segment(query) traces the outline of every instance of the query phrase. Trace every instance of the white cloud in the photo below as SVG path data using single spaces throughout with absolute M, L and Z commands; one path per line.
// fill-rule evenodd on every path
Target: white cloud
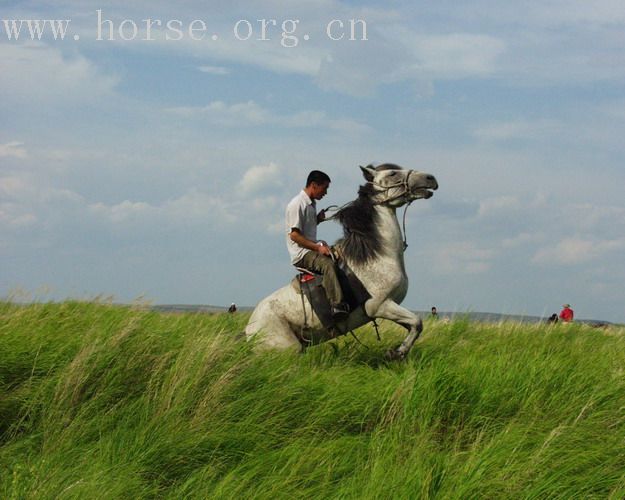
M 479 202 L 478 216 L 482 217 L 505 214 L 518 211 L 521 207 L 521 205 L 517 197 L 508 195 L 502 196 L 486 199 Z
M 27 152 L 24 146 L 24 143 L 16 141 L 12 141 L 5 144 L 0 144 L 0 158 L 5 157 L 14 157 L 19 159 L 23 159 L 27 157 Z
M 0 178 L 0 193 L 3 198 L 19 198 L 24 191 L 28 189 L 28 185 L 24 179 L 16 176 L 8 176 Z
M 506 238 L 502 240 L 502 248 L 514 248 L 523 246 L 532 243 L 541 241 L 544 239 L 544 235 L 541 233 L 533 233 L 523 232 L 511 238 Z
M 209 74 L 214 75 L 222 76 L 230 74 L 230 70 L 227 68 L 219 66 L 214 66 L 205 65 L 197 67 L 199 68 L 197 69 L 201 72 Z
M 118 81 L 115 77 L 103 74 L 92 62 L 83 56 L 76 54 L 71 57 L 64 56 L 59 49 L 42 44 L 41 43 L 0 44 L 0 58 L 4 67 L 0 73 L 0 85 L 4 100 L 30 104 L 62 105 L 73 102 L 91 101 L 97 97 L 111 93 Z
M 272 162 L 267 165 L 253 166 L 246 171 L 239 183 L 239 188 L 246 194 L 261 191 L 267 188 L 274 188 L 276 185 L 281 186 L 281 181 L 280 177 L 281 173 L 279 166 Z
M 434 93 L 432 80 L 453 80 L 463 78 L 485 78 L 497 73 L 500 56 L 506 51 L 506 43 L 500 38 L 489 35 L 458 32 L 446 34 L 423 34 L 405 23 L 399 24 L 394 18 L 392 22 L 377 25 L 369 41 L 361 41 L 350 45 L 336 44 L 330 47 L 321 60 L 315 79 L 321 88 L 361 97 L 372 96 L 378 86 L 405 81 L 414 81 L 417 96 L 431 97 Z
M 227 198 L 227 196 L 220 196 L 208 193 L 192 188 L 177 199 L 172 200 L 165 203 L 162 209 L 173 221 L 182 220 L 186 218 L 199 221 L 213 221 L 220 224 L 231 222 L 237 219 L 238 214 L 235 206 Z
M 373 131 L 371 127 L 365 124 L 362 124 L 356 121 L 347 119 L 342 119 L 332 120 L 328 119 L 326 122 L 329 128 L 338 132 L 350 135 L 362 135 L 367 134 Z
M 287 6 L 283 3 L 271 1 L 260 2 L 247 0 L 223 2 L 219 0 L 211 3 L 210 9 L 198 2 L 187 2 L 183 5 L 157 1 L 141 1 L 125 5 L 122 10 L 104 9 L 103 18 L 114 20 L 116 29 L 123 18 L 136 20 L 139 28 L 135 42 L 125 42 L 116 37 L 116 41 L 106 42 L 129 51 L 143 51 L 148 43 L 139 41 L 146 38 L 145 22 L 138 22 L 147 15 L 152 19 L 179 19 L 186 23 L 194 19 L 204 19 L 208 27 L 207 36 L 201 42 L 194 41 L 188 36 L 174 42 L 165 40 L 165 27 L 152 26 L 150 47 L 162 52 L 192 54 L 199 59 L 205 58 L 211 62 L 206 67 L 220 68 L 223 63 L 235 63 L 264 69 L 277 73 L 317 76 L 322 59 L 338 45 L 327 38 L 325 30 L 328 22 L 333 19 L 364 19 L 370 25 L 400 19 L 400 12 L 386 8 L 356 7 L 334 0 L 320 0 L 303 1 Z M 82 4 L 79 11 L 70 3 L 55 6 L 62 11 L 64 16 L 72 17 L 73 32 L 80 33 L 81 43 L 94 38 L 93 12 L 102 6 L 95 2 L 90 2 L 91 9 Z M 254 35 L 244 42 L 233 37 L 234 25 L 238 19 L 248 19 Z M 286 47 L 284 38 L 289 27 L 281 24 L 288 19 L 299 19 L 299 24 L 294 34 L 298 39 L 297 47 Z M 258 19 L 276 19 L 276 26 L 267 25 L 266 40 L 259 40 L 261 27 Z M 35 7 L 29 15 L 33 18 L 44 16 L 40 8 Z M 219 41 L 211 41 L 210 33 L 219 34 Z M 309 40 L 304 40 L 304 34 L 309 34 Z
M 612 26 L 625 24 L 625 11 L 622 3 L 618 0 L 596 0 L 591 3 L 581 0 L 554 0 L 550 2 L 537 2 L 531 9 L 537 23 L 541 23 L 556 25 L 568 24 L 569 25 L 586 24 L 605 25 Z
M 81 205 L 84 201 L 81 196 L 71 190 L 44 185 L 29 174 L 0 177 L 0 223 L 10 228 L 19 228 L 32 225 L 40 220 L 44 216 L 55 213 L 63 207 L 73 207 Z
M 462 242 L 456 242 L 441 246 L 437 249 L 437 253 L 433 257 L 436 267 L 442 274 L 476 274 L 485 272 L 490 269 L 490 261 L 495 257 L 495 252 L 493 249 L 481 248 L 475 243 L 471 241 L 466 241 Z
M 572 265 L 579 264 L 597 259 L 605 256 L 613 252 L 625 249 L 625 238 L 610 240 L 598 240 L 584 239 L 576 237 L 562 239 L 555 247 L 550 247 L 539 249 L 532 258 L 532 262 L 537 264 L 562 265 Z
M 31 205 L 43 203 L 62 202 L 81 202 L 83 199 L 79 194 L 67 189 L 43 185 L 29 174 L 25 174 L 21 176 L 7 176 L 0 178 L 0 193 L 2 197 L 20 204 L 27 205 Z
M 377 86 L 383 83 L 389 83 L 400 80 L 396 75 L 397 67 L 401 68 L 409 57 L 409 53 L 400 45 L 389 43 L 382 37 L 374 43 L 366 42 L 359 42 L 363 44 L 368 44 L 363 47 L 359 45 L 340 45 L 333 47 L 324 54 L 320 61 L 318 70 L 314 73 L 314 81 L 321 89 L 338 92 L 358 97 L 369 97 L 373 95 Z
M 222 126 L 229 127 L 237 127 L 256 126 L 268 124 L 284 127 L 295 128 L 313 128 L 326 129 L 351 135 L 365 134 L 371 131 L 370 127 L 350 119 L 344 118 L 329 118 L 325 112 L 305 110 L 291 115 L 279 115 L 253 101 L 254 100 L 232 104 L 227 104 L 222 101 L 214 101 L 203 107 L 181 107 L 171 108 L 166 111 L 191 119 L 202 117 Z
M 504 41 L 498 38 L 488 35 L 464 33 L 454 33 L 445 35 L 418 36 L 413 38 L 415 55 L 417 60 L 418 69 L 435 78 L 451 79 L 489 75 L 495 72 L 497 68 L 497 60 L 506 51 L 506 45 Z
M 87 204 L 87 208 L 90 213 L 115 226 L 131 227 L 135 225 L 149 225 L 156 224 L 162 227 L 174 227 L 199 225 L 224 226 L 235 222 L 247 226 L 272 228 L 273 224 L 267 224 L 267 220 L 278 211 L 279 199 L 265 194 L 262 198 L 238 196 L 236 190 L 216 195 L 195 188 L 191 188 L 178 197 L 158 203 L 126 200 L 115 204 L 108 204 L 100 202 Z M 274 169 L 275 165 L 271 164 L 264 167 L 251 167 L 239 185 L 245 194 L 253 194 L 265 189 L 280 185 L 280 180 L 275 176 L 279 169 Z
M 221 125 L 231 127 L 259 125 L 265 123 L 269 120 L 269 112 L 251 100 L 246 102 L 237 103 L 229 105 L 221 101 L 214 101 L 203 107 L 180 107 L 168 109 L 172 112 L 187 117 L 195 117 L 200 116 L 205 117 Z
M 503 141 L 519 139 L 543 139 L 546 137 L 550 138 L 562 129 L 561 124 L 554 120 L 543 119 L 535 121 L 525 121 L 521 120 L 505 122 L 493 123 L 481 126 L 474 130 L 473 135 L 478 139 L 490 141 Z
M 625 13 L 619 0 L 598 0 L 590 3 L 585 0 L 551 0 L 547 2 L 536 0 L 526 0 L 522 4 L 514 3 L 498 3 L 497 8 L 493 8 L 493 3 L 476 1 L 455 3 L 452 11 L 447 4 L 434 4 L 428 12 L 432 15 L 442 16 L 444 20 L 453 20 L 459 23 L 474 25 L 479 22 L 483 29 L 493 26 L 499 26 L 511 32 L 515 29 L 521 29 L 527 33 L 530 29 L 537 30 L 547 29 L 552 30 L 565 28 L 570 31 L 576 28 L 588 28 L 596 33 L 598 28 L 605 27 L 617 27 L 625 23 Z
M 37 222 L 37 217 L 31 213 L 21 213 L 17 214 L 13 213 L 13 208 L 10 204 L 0 203 L 0 224 L 16 228 L 29 226 Z
M 15 228 L 27 226 L 36 222 L 37 218 L 35 214 L 31 212 L 31 207 L 23 205 L 19 200 L 19 195 L 24 192 L 24 186 L 22 180 L 15 178 L 6 178 L 0 178 L 0 209 L 0 225 Z
M 275 234 L 283 234 L 284 230 L 284 221 L 282 220 L 276 220 L 273 222 L 271 222 L 267 224 L 266 228 L 268 233 Z
M 89 227 L 98 227 L 99 222 L 115 228 L 151 227 L 173 228 L 183 226 L 203 225 L 220 226 L 237 221 L 256 227 L 263 224 L 281 210 L 277 207 L 281 203 L 276 196 L 270 196 L 268 192 L 282 187 L 281 170 L 274 162 L 266 165 L 252 167 L 246 171 L 236 189 L 233 184 L 232 190 L 217 194 L 194 187 L 188 189 L 178 196 L 158 202 L 149 202 L 139 199 L 128 199 L 115 203 L 89 200 L 71 189 L 50 185 L 60 181 L 41 178 L 26 172 L 18 175 L 0 177 L 0 224 L 7 229 L 17 228 L 39 223 L 44 230 L 50 229 L 54 231 L 60 227 L 69 229 L 72 225 L 67 221 L 85 217 Z
M 148 223 L 171 224 L 176 226 L 206 222 L 230 222 L 237 219 L 236 212 L 230 202 L 223 198 L 192 188 L 177 198 L 165 201 L 159 204 L 152 204 L 141 201 L 132 201 L 128 200 L 115 204 L 106 204 L 101 202 L 88 204 L 88 208 L 91 213 L 102 217 L 113 224 L 139 224 Z
M 369 126 L 350 119 L 341 118 L 333 119 L 327 117 L 326 113 L 317 111 L 302 111 L 290 116 L 282 116 L 284 117 L 273 116 L 271 120 L 274 123 L 292 127 L 305 128 L 325 128 L 350 135 L 356 135 L 365 134 L 373 131 Z
M 117 223 L 124 222 L 133 219 L 138 219 L 148 217 L 153 217 L 157 215 L 158 209 L 144 202 L 132 202 L 128 200 L 124 200 L 123 202 L 112 205 L 107 205 L 100 202 L 89 205 L 89 209 L 92 213 L 106 217 L 112 222 Z
M 558 0 L 548 3 L 535 1 L 525 2 L 523 8 L 460 3 L 451 9 L 446 4 L 373 8 L 352 6 L 338 1 L 306 2 L 289 7 L 289 17 L 296 17 L 301 21 L 296 34 L 300 40 L 296 48 L 285 48 L 282 43 L 280 23 L 269 31 L 269 40 L 257 40 L 259 25 L 253 21 L 254 36 L 244 42 L 232 37 L 233 18 L 229 13 L 245 12 L 249 20 L 270 17 L 285 19 L 284 6 L 273 2 L 234 2 L 210 14 L 209 31 L 222 35 L 218 43 L 207 38 L 199 43 L 187 37 L 177 42 L 165 41 L 164 30 L 153 27 L 150 47 L 160 51 L 188 54 L 211 63 L 199 66 L 198 70 L 217 75 L 228 74 L 227 64 L 232 63 L 252 66 L 281 74 L 307 75 L 322 88 L 357 96 L 372 95 L 378 85 L 410 80 L 431 96 L 431 80 L 467 78 L 504 78 L 515 84 L 520 80 L 532 85 L 570 82 L 572 76 L 592 81 L 623 78 L 624 73 L 620 48 L 623 44 L 622 27 L 625 15 L 618 0 L 606 0 L 590 3 L 579 0 Z M 109 12 L 105 17 L 115 18 L 117 25 L 122 18 L 142 19 L 148 12 L 152 18 L 198 19 L 202 10 L 196 2 L 175 6 L 162 2 L 140 2 L 123 8 L 123 14 Z M 362 19 L 367 21 L 369 40 L 356 42 L 333 42 L 327 38 L 325 31 L 328 20 L 333 19 Z M 86 41 L 94 36 L 93 18 L 82 11 L 73 13 L 74 27 Z M 146 36 L 142 22 L 135 42 L 107 42 L 129 51 L 144 51 L 148 42 L 139 41 Z M 73 5 L 60 6 L 68 17 Z M 310 34 L 310 40 L 304 42 L 303 33 Z
M 587 203 L 576 204 L 566 207 L 567 213 L 570 213 L 571 219 L 575 221 L 577 227 L 587 230 L 591 230 L 604 225 L 613 229 L 625 225 L 625 207 L 613 206 L 604 206 Z

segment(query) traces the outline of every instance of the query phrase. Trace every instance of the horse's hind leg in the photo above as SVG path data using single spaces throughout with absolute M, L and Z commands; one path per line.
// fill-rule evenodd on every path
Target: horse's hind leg
M 423 324 L 421 318 L 415 314 L 391 300 L 385 300 L 373 311 L 372 303 L 367 302 L 365 306 L 367 314 L 372 317 L 388 319 L 397 323 L 405 327 L 409 331 L 403 342 L 395 349 L 388 351 L 387 356 L 391 359 L 404 359 L 423 330 Z
M 302 348 L 301 344 L 291 329 L 289 324 L 283 319 L 279 318 L 274 314 L 269 314 L 269 317 L 266 316 L 261 319 L 255 319 L 253 315 L 245 330 L 245 334 L 248 340 L 256 343 L 256 350 L 268 350 L 272 349 L 283 350 L 290 350 L 294 352 L 301 352 Z

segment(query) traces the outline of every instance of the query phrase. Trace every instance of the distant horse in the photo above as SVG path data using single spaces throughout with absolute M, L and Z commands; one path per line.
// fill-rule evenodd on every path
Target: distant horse
M 388 319 L 406 328 L 408 333 L 403 342 L 387 354 L 392 359 L 404 359 L 423 329 L 421 317 L 399 305 L 407 295 L 408 283 L 404 261 L 405 244 L 395 210 L 417 199 L 431 197 L 439 185 L 433 175 L 412 170 L 408 170 L 392 164 L 360 167 L 367 183 L 359 187 L 358 198 L 339 210 L 333 217 L 339 220 L 344 229 L 344 238 L 336 242 L 335 248 L 372 296 L 360 307 L 352 311 L 346 320 L 337 324 L 337 329 L 342 335 L 376 318 Z M 261 301 L 254 310 L 246 327 L 245 333 L 248 340 L 256 339 L 259 346 L 264 348 L 302 350 L 302 332 L 317 340 L 328 340 L 332 337 L 322 325 L 318 317 L 307 307 L 299 290 L 290 284 L 279 289 Z

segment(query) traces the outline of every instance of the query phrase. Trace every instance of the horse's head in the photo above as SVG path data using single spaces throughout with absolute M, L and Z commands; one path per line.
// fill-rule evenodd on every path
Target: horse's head
M 433 175 L 415 170 L 409 170 L 393 164 L 385 164 L 375 167 L 371 165 L 365 167 L 360 167 L 367 182 L 372 201 L 376 204 L 382 204 L 394 207 L 398 207 L 420 198 L 430 198 L 438 187 L 438 183 Z

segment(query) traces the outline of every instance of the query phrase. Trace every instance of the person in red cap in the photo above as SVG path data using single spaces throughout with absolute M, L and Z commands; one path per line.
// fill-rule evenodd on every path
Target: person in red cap
M 562 311 L 560 313 L 559 318 L 564 322 L 572 322 L 574 318 L 574 312 L 569 304 L 564 304 L 563 307 Z

